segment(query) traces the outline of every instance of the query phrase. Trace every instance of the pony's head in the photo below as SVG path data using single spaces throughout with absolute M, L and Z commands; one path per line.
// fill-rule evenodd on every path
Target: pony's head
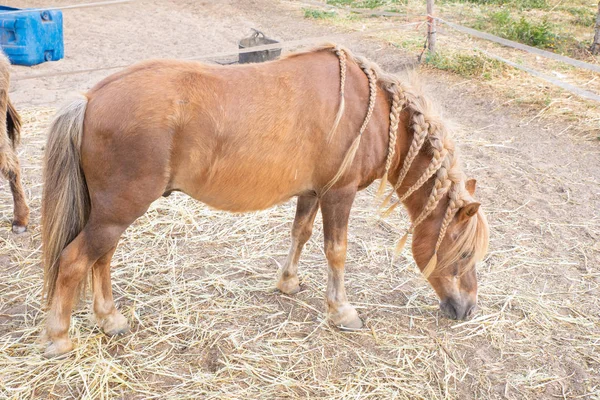
M 482 260 L 487 251 L 489 232 L 487 221 L 479 203 L 474 200 L 475 180 L 468 180 L 466 184 L 466 191 L 462 193 L 456 199 L 449 198 L 441 202 L 433 213 L 414 229 L 412 246 L 414 259 L 420 269 L 435 291 L 440 300 L 440 309 L 445 316 L 451 319 L 468 319 L 476 308 L 477 298 L 477 279 L 475 267 L 476 263 Z
M 473 196 L 476 184 L 475 180 L 467 180 L 461 168 L 449 128 L 433 110 L 430 102 L 417 90 L 392 81 L 387 86 L 391 98 L 390 131 L 390 144 L 385 167 L 385 173 L 380 192 L 384 187 L 388 173 L 395 190 L 384 200 L 383 206 L 387 205 L 395 191 L 400 198 L 384 214 L 389 214 L 398 204 L 405 204 L 411 217 L 412 224 L 407 234 L 399 242 L 397 252 L 401 251 L 409 233 L 413 233 L 413 256 L 418 266 L 439 297 L 441 310 L 448 317 L 454 319 L 465 319 L 471 316 L 477 301 L 477 279 L 474 265 L 482 259 L 487 251 L 489 231 L 486 218 Z M 402 128 L 408 141 L 404 142 L 407 147 L 396 143 L 396 134 L 400 121 L 408 121 Z M 396 146 L 399 154 L 404 154 L 397 163 L 393 163 Z M 400 112 L 406 112 L 406 119 L 401 118 Z
M 361 57 L 351 56 L 367 74 L 370 83 L 375 79 L 377 83 L 386 93 L 390 102 L 389 129 L 389 139 L 383 177 L 377 195 L 382 195 L 389 180 L 395 188 L 385 199 L 381 207 L 388 206 L 395 192 L 400 198 L 382 214 L 388 215 L 400 204 L 404 204 L 408 210 L 412 221 L 411 227 L 398 243 L 397 252 L 402 250 L 409 234 L 413 233 L 413 256 L 418 266 L 439 297 L 441 310 L 448 317 L 454 319 L 465 319 L 471 316 L 477 301 L 477 282 L 475 264 L 482 259 L 487 251 L 489 231 L 487 221 L 479 204 L 473 197 L 475 190 L 475 180 L 467 180 L 461 169 L 450 129 L 442 120 L 429 101 L 422 93 L 414 76 L 409 77 L 410 84 L 405 84 L 396 76 L 383 72 L 378 66 Z M 344 65 L 348 51 L 334 48 L 340 59 L 342 88 L 344 80 Z M 349 151 L 342 165 L 346 165 L 346 158 L 352 161 L 355 154 Z M 345 168 L 341 168 L 336 177 L 328 185 L 332 185 Z M 340 93 L 343 99 L 343 89 Z

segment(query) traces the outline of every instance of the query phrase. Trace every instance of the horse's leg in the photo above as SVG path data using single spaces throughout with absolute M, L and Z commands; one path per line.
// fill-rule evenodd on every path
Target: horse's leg
M 319 208 L 319 199 L 315 196 L 304 195 L 298 197 L 296 214 L 292 229 L 292 241 L 288 256 L 284 265 L 279 274 L 279 279 L 276 287 L 285 294 L 296 294 L 300 289 L 297 273 L 299 258 L 303 247 L 311 237 L 315 217 Z
M 356 192 L 356 188 L 331 190 L 325 194 L 321 200 L 321 206 L 323 219 L 325 255 L 328 261 L 328 278 L 326 295 L 329 317 L 336 326 L 353 329 L 362 328 L 362 322 L 355 309 L 347 300 L 344 284 L 344 266 L 346 258 L 347 244 L 347 232 L 349 216 Z
M 0 53 L 0 173 L 8 179 L 13 197 L 14 207 L 12 229 L 14 233 L 21 233 L 26 230 L 29 220 L 29 212 L 23 188 L 21 184 L 21 175 L 19 162 L 14 145 L 10 140 L 7 128 L 7 119 L 12 118 L 7 115 L 9 107 L 13 110 L 8 97 L 9 77 L 8 61 Z M 15 116 L 18 120 L 18 115 Z M 18 131 L 19 128 L 14 128 Z
M 63 354 L 71 350 L 73 346 L 68 334 L 72 309 L 78 296 L 78 291 L 89 269 L 105 254 L 115 247 L 121 234 L 129 224 L 124 225 L 106 224 L 94 217 L 92 212 L 90 219 L 83 230 L 62 252 L 59 260 L 58 275 L 47 321 L 46 334 L 47 339 L 51 342 L 44 354 L 47 358 Z
M 3 154 L 0 154 L 0 166 L 2 170 L 2 174 L 8 179 L 13 197 L 14 207 L 14 213 L 12 225 L 12 229 L 14 233 L 23 233 L 27 228 L 29 217 L 29 210 L 23 188 L 21 184 L 21 175 L 19 162 L 16 153 L 12 147 L 9 146 L 3 150 L 0 150 Z
M 14 206 L 14 215 L 12 224 L 14 233 L 21 233 L 25 231 L 28 223 L 29 215 L 29 209 L 27 205 L 23 188 L 21 184 L 20 166 L 17 155 L 6 133 L 6 116 L 0 112 L 0 171 L 3 176 L 8 179 L 13 196 Z M 2 110 L 2 103 L 0 100 L 0 110 Z
M 112 257 L 116 249 L 116 245 L 104 255 L 98 259 L 92 268 L 93 304 L 93 310 L 96 322 L 106 334 L 111 336 L 127 332 L 129 328 L 127 320 L 116 308 L 114 303 L 111 282 L 110 265 Z

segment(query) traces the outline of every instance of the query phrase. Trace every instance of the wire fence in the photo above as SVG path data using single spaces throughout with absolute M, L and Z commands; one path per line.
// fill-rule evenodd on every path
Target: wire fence
M 428 30 L 425 39 L 426 43 L 431 51 L 435 51 L 436 33 L 436 22 L 442 23 L 455 30 L 483 40 L 490 41 L 501 45 L 556 61 L 568 64 L 577 68 L 588 70 L 593 72 L 600 73 L 600 65 L 589 63 L 523 44 L 470 28 L 451 22 L 436 16 L 433 11 L 434 0 L 427 0 L 427 14 L 423 15 L 414 15 L 411 17 L 427 17 L 421 22 L 428 25 Z M 600 102 L 600 95 L 585 90 L 556 78 L 548 76 L 528 66 L 516 63 L 507 59 L 483 50 L 477 49 L 479 51 L 489 57 L 535 76 L 578 96 L 586 99 Z M 348 7 L 343 7 L 349 12 L 380 16 L 410 18 L 408 14 L 393 12 L 374 12 Z M 331 8 L 341 8 L 334 5 L 329 5 L 309 0 L 305 0 L 301 3 L 316 6 L 323 6 Z M 419 55 L 419 62 L 421 58 Z

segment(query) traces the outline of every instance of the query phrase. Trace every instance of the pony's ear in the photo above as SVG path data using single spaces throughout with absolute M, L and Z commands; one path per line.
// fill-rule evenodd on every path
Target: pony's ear
M 480 206 L 480 203 L 474 202 L 470 203 L 463 207 L 458 211 L 458 221 L 464 221 L 474 216 L 477 212 Z
M 470 179 L 466 181 L 465 185 L 466 189 L 470 194 L 472 196 L 473 196 L 476 188 L 476 180 L 474 179 Z

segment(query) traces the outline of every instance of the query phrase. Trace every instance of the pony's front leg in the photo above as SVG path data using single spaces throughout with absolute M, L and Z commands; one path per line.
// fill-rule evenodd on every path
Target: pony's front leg
M 279 278 L 276 286 L 282 292 L 288 294 L 295 294 L 300 290 L 299 281 L 297 273 L 299 258 L 303 247 L 310 238 L 312 234 L 313 226 L 315 217 L 319 208 L 319 199 L 315 196 L 306 195 L 298 197 L 296 214 L 292 229 L 292 241 L 288 256 L 284 265 L 279 274 Z
M 92 269 L 93 303 L 93 311 L 96 323 L 107 335 L 111 336 L 126 333 L 129 329 L 128 321 L 116 308 L 114 302 L 111 284 L 110 265 L 112 257 L 116 249 L 116 245 L 95 263 Z
M 326 257 L 328 261 L 328 278 L 326 295 L 328 308 L 328 315 L 335 325 L 341 328 L 358 329 L 362 327 L 362 322 L 355 309 L 347 300 L 344 284 L 344 267 L 346 258 L 348 221 L 351 207 L 356 193 L 356 188 L 331 190 L 324 195 L 321 202 L 324 232 L 324 244 Z

